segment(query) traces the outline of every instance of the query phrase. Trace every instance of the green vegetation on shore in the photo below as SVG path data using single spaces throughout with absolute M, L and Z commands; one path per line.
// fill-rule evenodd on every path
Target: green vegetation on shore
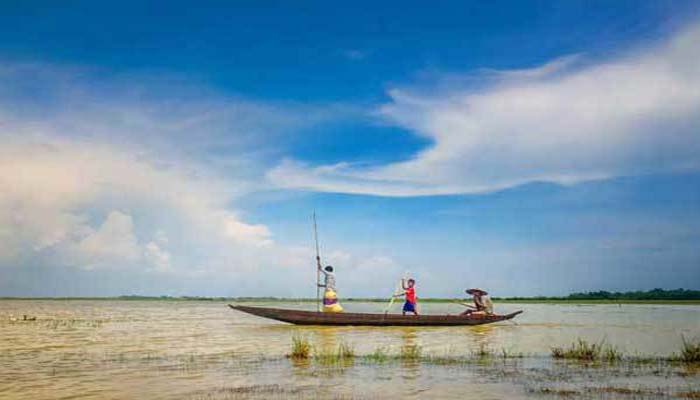
M 493 297 L 494 301 L 505 303 L 567 303 L 590 304 L 629 304 L 642 303 L 661 304 L 665 303 L 692 304 L 700 304 L 700 290 L 677 289 L 673 290 L 654 289 L 647 291 L 615 292 L 602 291 L 582 293 L 574 293 L 567 296 L 557 297 L 536 296 L 530 297 Z M 162 300 L 169 301 L 195 301 L 244 302 L 273 302 L 296 303 L 313 303 L 318 301 L 314 298 L 249 297 L 211 297 L 189 296 L 153 296 L 126 295 L 114 297 L 0 297 L 0 300 L 111 300 L 144 301 Z M 373 302 L 382 303 L 386 302 L 387 298 L 344 298 L 342 302 Z M 448 303 L 463 300 L 458 298 L 421 298 L 420 301 L 426 303 Z
M 502 299 L 511 301 L 526 300 L 547 300 L 570 301 L 587 301 L 594 300 L 598 301 L 602 300 L 609 301 L 666 301 L 670 300 L 674 301 L 683 300 L 700 300 L 700 290 L 688 290 L 684 289 L 666 290 L 657 288 L 652 290 L 646 291 L 615 292 L 601 291 L 581 293 L 574 293 L 564 297 L 511 297 Z

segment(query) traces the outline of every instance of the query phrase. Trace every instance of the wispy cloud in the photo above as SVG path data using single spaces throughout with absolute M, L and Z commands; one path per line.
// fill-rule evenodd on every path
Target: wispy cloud
M 470 75 L 471 85 L 441 86 L 421 90 L 396 88 L 389 91 L 391 102 L 380 107 L 379 113 L 383 118 L 416 134 L 429 138 L 433 144 L 408 160 L 377 167 L 366 167 L 345 163 L 311 167 L 300 161 L 286 160 L 268 172 L 268 180 L 281 187 L 333 192 L 360 193 L 389 196 L 404 196 L 488 192 L 535 181 L 544 181 L 565 184 L 618 176 L 644 174 L 662 171 L 697 170 L 700 166 L 700 70 L 700 25 L 693 25 L 661 43 L 642 45 L 612 59 L 596 61 L 581 55 L 559 59 L 533 69 L 510 71 L 482 71 Z
M 358 61 L 366 59 L 369 54 L 367 51 L 363 51 L 358 49 L 350 49 L 342 51 L 342 55 L 349 60 Z

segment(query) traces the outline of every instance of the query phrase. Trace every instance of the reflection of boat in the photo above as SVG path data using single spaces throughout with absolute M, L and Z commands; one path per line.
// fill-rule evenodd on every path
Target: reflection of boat
M 321 312 L 235 305 L 229 305 L 232 309 L 262 317 L 300 325 L 354 325 L 377 326 L 446 326 L 477 325 L 509 320 L 523 312 L 519 311 L 504 315 L 473 315 L 469 316 L 455 315 L 409 315 L 366 313 L 325 313 Z

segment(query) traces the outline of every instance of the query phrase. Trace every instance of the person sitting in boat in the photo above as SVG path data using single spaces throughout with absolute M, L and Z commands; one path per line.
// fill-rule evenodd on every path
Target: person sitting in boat
M 467 289 L 465 292 L 473 297 L 474 305 L 466 303 L 459 303 L 469 308 L 460 315 L 471 315 L 475 316 L 486 315 L 493 315 L 493 304 L 487 292 L 481 289 L 477 288 L 473 288 L 471 289 Z
M 396 295 L 395 297 L 405 296 L 405 301 L 402 312 L 405 316 L 407 312 L 411 312 L 415 315 L 418 316 L 417 305 L 417 299 L 415 289 L 415 280 L 411 278 L 407 280 L 402 279 L 401 281 L 404 292 L 403 294 Z
M 329 265 L 324 268 L 321 268 L 320 257 L 317 257 L 318 270 L 324 274 L 324 283 L 318 286 L 324 288 L 323 307 L 323 312 L 343 312 L 343 307 L 339 304 L 336 291 L 334 270 L 332 266 Z

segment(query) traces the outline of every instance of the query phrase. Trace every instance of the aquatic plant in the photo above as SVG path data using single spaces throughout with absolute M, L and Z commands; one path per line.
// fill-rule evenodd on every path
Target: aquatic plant
M 376 347 L 373 352 L 369 354 L 364 357 L 366 360 L 378 363 L 383 363 L 389 360 L 389 355 L 387 350 L 383 347 Z
M 492 350 L 488 348 L 486 344 L 482 343 L 481 343 L 478 349 L 478 350 L 472 352 L 472 355 L 474 358 L 481 359 L 491 358 L 494 354 Z
M 610 361 L 610 362 L 619 360 L 622 358 L 622 354 L 618 349 L 611 345 L 607 344 L 603 341 L 599 343 L 590 343 L 580 338 L 568 348 L 560 347 L 555 347 L 551 349 L 551 353 L 552 357 L 560 359 L 572 359 L 584 361 L 594 361 L 599 360 Z
M 700 363 L 700 340 L 696 340 L 692 341 L 688 340 L 682 335 L 682 347 L 680 357 L 680 361 L 688 363 Z
M 622 353 L 615 347 L 611 345 L 605 345 L 602 350 L 601 354 L 601 358 L 603 361 L 612 362 L 618 361 L 622 359 Z
M 421 359 L 422 350 L 421 346 L 417 345 L 406 345 L 401 348 L 399 355 L 399 359 L 403 360 L 418 361 Z
M 323 349 L 319 350 L 319 349 L 313 346 L 313 360 L 321 364 L 332 364 L 338 362 L 339 358 L 336 352 L 332 350 L 327 349 Z
M 343 342 L 341 342 L 338 346 L 338 357 L 341 359 L 351 359 L 355 357 L 355 353 L 354 349 L 350 344 Z
M 311 355 L 311 345 L 307 337 L 299 336 L 296 335 L 292 337 L 292 350 L 288 357 L 299 360 L 309 359 Z
M 526 356 L 521 352 L 516 352 L 510 351 L 504 348 L 502 348 L 500 354 L 501 358 L 505 359 L 518 358 L 523 358 Z
M 355 352 L 353 347 L 346 343 L 342 342 L 334 349 L 327 349 L 319 351 L 314 347 L 313 356 L 314 360 L 315 360 L 322 364 L 333 364 L 350 361 L 354 360 L 355 356 Z

